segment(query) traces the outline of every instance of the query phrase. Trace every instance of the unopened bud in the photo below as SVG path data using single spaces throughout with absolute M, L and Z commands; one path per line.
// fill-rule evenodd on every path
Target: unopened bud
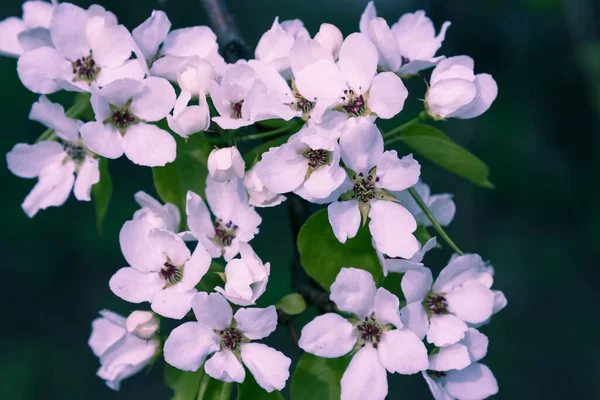
M 126 320 L 126 327 L 128 332 L 138 337 L 138 338 L 147 340 L 153 337 L 159 326 L 159 320 L 152 312 L 146 311 L 135 311 L 130 314 Z

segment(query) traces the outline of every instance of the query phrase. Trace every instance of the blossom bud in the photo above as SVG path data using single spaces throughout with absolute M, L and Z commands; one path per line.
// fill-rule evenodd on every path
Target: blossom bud
M 182 90 L 191 93 L 193 97 L 198 97 L 202 93 L 206 93 L 208 90 L 208 83 L 211 81 L 216 79 L 216 73 L 214 69 L 207 61 L 198 58 L 196 65 L 189 65 L 179 74 L 177 81 Z
M 146 311 L 139 311 L 139 310 L 131 313 L 127 318 L 125 323 L 127 331 L 141 339 L 148 340 L 155 334 L 159 326 L 159 320 L 152 312 Z
M 245 165 L 244 161 L 239 151 L 236 147 L 227 147 L 229 148 L 216 149 L 211 152 L 208 159 L 208 169 L 211 176 L 215 181 L 222 182 L 230 181 L 236 177 L 243 178 L 244 175 Z
M 468 56 L 457 56 L 441 61 L 434 70 L 431 77 L 431 85 L 426 96 L 426 108 L 430 116 L 436 119 L 456 118 L 465 119 L 477 117 L 487 110 L 496 98 L 498 89 L 495 81 L 490 74 L 474 74 L 474 61 Z

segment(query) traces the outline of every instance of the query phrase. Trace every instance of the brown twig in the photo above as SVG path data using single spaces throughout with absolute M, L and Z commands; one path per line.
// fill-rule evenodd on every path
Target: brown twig
M 223 56 L 227 62 L 232 63 L 238 60 L 247 58 L 248 54 L 248 48 L 240 33 L 233 16 L 228 10 L 224 0 L 200 0 L 208 16 L 210 23 L 218 38 L 219 43 Z

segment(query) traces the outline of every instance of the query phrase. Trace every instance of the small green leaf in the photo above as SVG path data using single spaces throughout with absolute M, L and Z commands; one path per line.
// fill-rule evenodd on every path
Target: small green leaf
M 197 398 L 197 400 L 230 400 L 233 389 L 233 383 L 229 382 L 224 382 L 213 378 L 206 374 L 204 374 L 199 387 Z
M 243 156 L 247 170 L 256 162 L 260 160 L 263 153 L 268 151 L 271 147 L 275 147 L 279 146 L 283 144 L 288 140 L 292 133 L 274 138 L 255 147 L 248 152 Z
M 372 274 L 376 283 L 381 279 L 382 271 L 376 252 L 372 245 L 370 232 L 367 227 L 361 227 L 355 237 L 347 240 L 345 244 L 340 243 L 335 236 L 329 222 L 327 210 L 323 209 L 312 215 L 306 222 L 300 230 L 297 243 L 301 258 L 301 262 L 306 272 L 327 291 L 343 267 L 353 267 L 365 270 Z
M 291 400 L 339 400 L 341 391 L 340 382 L 342 376 L 350 361 L 350 357 L 343 357 L 335 359 L 329 359 L 318 357 L 308 353 L 302 356 L 297 365 L 291 384 Z
M 182 371 L 165 363 L 165 383 L 174 391 L 174 395 L 170 400 L 196 400 L 200 384 L 201 381 L 204 375 L 204 369 L 202 368 L 195 372 L 190 372 Z
M 243 383 L 238 384 L 238 393 L 237 400 L 284 400 L 284 398 L 279 391 L 275 391 L 268 393 L 261 387 L 257 384 L 252 374 L 246 371 L 246 375 Z
M 300 294 L 296 293 L 292 293 L 281 298 L 275 305 L 276 308 L 284 312 L 289 315 L 297 315 L 305 311 L 306 307 L 306 303 L 304 299 Z
M 494 185 L 489 180 L 489 168 L 485 163 L 467 150 L 454 142 L 446 135 L 434 127 L 422 124 L 413 124 L 405 129 L 401 136 L 391 139 L 400 141 L 404 143 L 416 152 L 445 169 L 472 182 L 477 185 L 486 188 L 493 189 Z
M 158 194 L 162 201 L 175 204 L 179 208 L 182 218 L 182 227 L 186 227 L 186 222 L 185 203 L 187 191 L 190 190 L 204 197 L 204 191 L 208 174 L 207 161 L 211 149 L 210 145 L 201 135 L 197 134 L 190 137 L 186 140 L 177 136 L 175 138 L 177 145 L 177 157 L 175 161 L 162 167 L 156 167 L 152 168 L 154 183 Z
M 207 272 L 201 280 L 196 286 L 196 289 L 201 292 L 213 292 L 215 287 L 222 286 L 224 281 L 221 274 L 224 274 L 224 267 L 217 262 L 213 261 L 210 266 Z
M 103 235 L 103 222 L 108 210 L 113 188 L 112 181 L 108 167 L 109 161 L 105 158 L 99 158 L 99 166 L 100 178 L 98 182 L 92 186 L 92 196 L 94 203 L 96 218 L 97 230 L 100 235 Z

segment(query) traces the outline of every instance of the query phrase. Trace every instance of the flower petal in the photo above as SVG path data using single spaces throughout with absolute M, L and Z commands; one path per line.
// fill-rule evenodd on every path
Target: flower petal
M 425 266 L 417 269 L 407 271 L 402 278 L 401 287 L 407 303 L 417 302 L 421 302 L 432 288 L 433 280 L 431 270 Z
M 400 310 L 401 318 L 405 328 L 409 329 L 415 333 L 421 340 L 425 337 L 429 328 L 429 320 L 426 312 L 420 301 L 418 302 L 410 303 L 404 307 Z
M 452 371 L 448 372 L 445 382 L 445 389 L 452 397 L 464 400 L 474 400 L 485 399 L 498 393 L 498 385 L 496 379 L 490 369 L 486 366 L 480 363 L 476 363 L 460 371 Z
M 51 164 L 58 163 L 64 159 L 66 155 L 64 148 L 60 143 L 53 141 L 42 141 L 31 145 L 23 143 L 16 144 L 10 152 L 6 156 L 8 168 L 13 174 L 23 178 L 33 178 L 39 175 L 42 170 Z
M 103 317 L 100 317 L 93 320 L 92 325 L 92 332 L 90 337 L 88 343 L 94 354 L 99 357 L 113 345 L 123 338 L 127 332 L 123 326 Z M 118 316 L 121 318 L 124 324 L 124 317 Z M 103 310 L 104 313 L 109 310 Z
M 123 139 L 123 148 L 124 152 L 129 159 L 136 164 L 146 166 L 162 166 L 175 160 L 176 156 L 176 143 L 171 134 L 155 125 L 140 123 L 128 127 Z
M 292 361 L 282 353 L 263 344 L 255 343 L 246 343 L 241 345 L 241 354 L 242 360 L 245 365 L 250 371 L 259 385 L 269 393 L 275 390 L 282 390 L 289 376 L 289 368 Z
M 71 63 L 65 59 L 63 55 L 54 48 L 46 47 L 41 47 L 24 53 L 19 59 L 17 65 L 17 70 L 19 78 L 25 87 L 34 93 L 47 94 L 53 93 L 60 89 L 59 85 L 56 83 L 55 78 L 67 78 L 73 76 Z
M 102 17 L 92 17 L 87 25 L 87 37 L 95 62 L 100 66 L 106 68 L 113 68 L 121 66 L 130 58 L 135 46 L 130 33 L 123 25 L 116 25 L 106 24 Z
M 458 317 L 452 314 L 441 314 L 437 315 L 433 315 L 430 319 L 430 325 L 427 334 L 427 339 L 428 343 L 433 343 L 436 347 L 440 347 L 459 342 L 464 336 L 468 329 L 468 326 Z
M 74 61 L 78 59 L 89 55 L 90 49 L 87 41 L 86 32 L 89 19 L 85 10 L 79 7 L 69 3 L 61 3 L 54 8 L 50 25 L 50 31 L 54 47 L 67 57 L 70 61 Z
M 416 230 L 417 226 L 415 219 L 405 208 L 396 203 L 389 201 L 372 200 L 369 215 L 370 219 L 369 228 L 372 235 L 376 248 L 383 253 L 391 257 L 400 257 L 409 259 L 419 250 L 420 246 L 418 241 L 412 233 Z
M 476 98 L 477 92 L 476 85 L 472 82 L 462 79 L 452 78 L 450 79 L 445 79 L 431 86 L 428 91 L 426 97 L 426 103 L 432 115 L 442 118 L 450 117 L 458 110 L 462 107 L 471 103 Z
M 346 38 L 340 48 L 338 65 L 344 76 L 349 87 L 364 94 L 371 87 L 371 82 L 377 71 L 378 56 L 376 48 L 367 36 L 361 33 L 353 33 Z
M 225 382 L 235 382 L 242 383 L 245 378 L 245 370 L 241 363 L 230 350 L 224 349 L 216 353 L 205 363 L 204 367 L 207 374 L 213 378 Z
M 21 207 L 29 217 L 33 217 L 40 209 L 45 209 L 52 206 L 61 206 L 67 199 L 73 186 L 75 165 L 72 161 L 65 164 L 57 163 L 51 164 L 46 167 L 40 172 L 38 182 L 25 199 Z
M 300 339 L 298 343 L 299 347 L 305 351 L 320 357 L 331 358 L 335 358 L 340 357 L 350 352 L 354 347 L 358 338 L 356 328 L 344 318 L 337 314 L 332 313 L 328 313 L 316 317 L 302 328 Z
M 145 219 L 135 219 L 130 221 L 125 222 L 120 232 L 119 237 L 121 251 L 126 261 L 133 267 L 143 272 L 147 272 L 152 271 L 156 272 L 160 271 L 167 259 L 161 248 L 157 247 L 151 238 L 150 233 L 155 227 Z
M 334 60 L 338 58 L 340 48 L 343 42 L 343 35 L 341 31 L 334 25 L 326 23 L 323 23 L 314 38 L 314 40 L 320 43 L 322 47 L 328 50 L 333 56 Z
M 466 322 L 475 324 L 483 322 L 492 316 L 494 304 L 494 296 L 493 292 L 480 282 L 474 280 L 468 282 L 446 294 L 445 296 L 448 303 L 448 310 L 456 315 Z
M 157 292 L 152 301 L 151 306 L 152 310 L 158 314 L 166 317 L 180 320 L 180 319 L 184 318 L 191 308 L 191 303 L 194 296 L 197 293 L 196 288 L 188 291 L 181 291 L 177 286 L 172 286 Z
M 438 352 L 430 356 L 429 361 L 429 369 L 436 371 L 447 371 L 455 369 L 459 370 L 463 369 L 471 364 L 471 360 L 469 356 L 469 352 L 466 346 L 460 342 L 455 344 L 439 348 Z
M 368 108 L 377 114 L 377 116 L 383 119 L 388 119 L 392 118 L 401 112 L 404 106 L 405 101 L 408 96 L 408 92 L 401 79 L 395 74 L 391 72 L 384 72 L 379 74 L 373 79 L 367 104 Z
M 167 339 L 164 345 L 164 356 L 167 363 L 183 371 L 197 371 L 201 366 L 208 355 L 219 350 L 219 337 L 211 330 L 206 328 L 196 322 L 187 322 L 174 329 Z
M 341 400 L 360 400 L 364 399 L 377 400 L 384 400 L 388 392 L 387 375 L 386 370 L 379 358 L 378 351 L 374 349 L 371 345 L 366 345 L 354 355 L 341 380 Z
M 13 57 L 17 57 L 22 54 L 23 54 L 24 50 L 19 42 L 18 38 L 19 34 L 27 30 L 27 25 L 20 19 L 16 17 L 9 17 L 0 22 L 0 55 Z
M 426 347 L 416 334 L 407 329 L 396 329 L 390 331 L 384 332 L 378 347 L 378 351 L 381 362 L 389 372 L 407 375 L 413 374 L 427 369 L 429 365 Z
M 361 319 L 370 316 L 373 311 L 376 288 L 372 275 L 367 271 L 355 268 L 342 268 L 330 288 L 330 299 L 338 305 L 339 310 L 353 313 Z
M 202 236 L 213 237 L 215 232 L 213 224 L 206 204 L 199 195 L 191 191 L 188 191 L 186 197 L 186 206 L 187 222 L 190 229 L 196 237 Z
M 377 175 L 380 179 L 379 186 L 389 190 L 404 190 L 409 188 L 416 184 L 419 180 L 421 169 L 420 164 L 413 158 L 412 154 L 404 157 L 401 160 L 394 149 L 390 151 L 385 151 L 377 163 Z
M 347 167 L 357 173 L 368 173 L 377 163 L 383 153 L 384 147 L 382 135 L 376 125 L 367 119 L 363 118 L 353 118 L 348 121 L 345 130 L 340 140 L 341 157 Z
M 131 303 L 139 303 L 147 301 L 152 301 L 156 293 L 162 290 L 165 284 L 164 280 L 156 273 L 145 273 L 131 267 L 126 267 L 118 270 L 111 278 L 109 282 L 109 286 L 112 292 L 119 297 Z
M 237 323 L 238 329 L 247 337 L 252 340 L 259 340 L 268 336 L 273 332 L 274 332 L 277 326 L 277 312 L 274 306 L 270 306 L 266 308 L 241 308 L 235 313 L 234 318 Z
M 104 124 L 101 122 L 88 122 L 81 127 L 81 133 L 85 146 L 89 148 L 92 152 L 107 158 L 114 159 L 120 157 L 123 153 L 123 139 L 119 131 L 113 125 Z
M 497 96 L 498 90 L 497 84 L 490 74 L 478 74 L 475 78 L 475 83 L 477 90 L 477 96 L 473 102 L 469 106 L 467 110 L 458 110 L 455 115 L 448 115 L 450 116 L 462 119 L 474 118 L 482 114 L 489 109 L 491 105 Z
M 292 191 L 297 188 L 304 182 L 308 169 L 308 164 L 306 159 L 300 155 L 293 158 L 286 157 L 283 153 L 285 149 L 282 146 L 277 148 L 272 148 L 267 152 L 262 154 L 262 159 L 256 164 L 255 171 L 259 178 L 268 189 L 276 193 L 286 193 Z
M 212 258 L 202 244 L 199 241 L 194 251 L 189 259 L 185 262 L 182 279 L 179 285 L 182 290 L 189 290 L 193 288 L 197 285 L 207 272 L 210 266 Z
M 39 100 L 33 104 L 31 111 L 29 115 L 29 119 L 39 122 L 51 129 L 54 129 L 57 135 L 62 139 L 72 142 L 77 142 L 79 135 L 79 131 L 78 126 L 75 120 L 70 118 L 66 117 L 63 107 L 59 104 L 50 102 L 46 96 L 40 96 Z
M 136 116 L 146 121 L 158 121 L 164 118 L 173 109 L 176 99 L 176 95 L 172 85 L 166 79 L 157 77 L 149 77 L 143 81 L 144 85 L 143 90 L 132 99 L 131 110 Z
M 171 27 L 171 23 L 165 13 L 159 10 L 153 10 L 150 17 L 132 31 L 132 36 L 147 60 L 152 59 L 157 54 L 159 47 L 165 40 Z
M 100 174 L 98 164 L 98 159 L 88 156 L 80 166 L 74 186 L 74 194 L 77 199 L 81 201 L 91 201 L 91 192 L 92 186 L 100 181 Z
M 376 321 L 383 325 L 391 324 L 400 329 L 403 325 L 400 319 L 399 306 L 399 301 L 398 297 L 387 290 L 383 288 L 378 288 L 375 296 L 374 303 L 374 310 Z
M 194 297 L 192 301 L 192 307 L 197 320 L 199 324 L 213 330 L 223 330 L 231 324 L 232 317 L 233 315 L 231 307 L 225 298 L 217 293 L 213 293 L 209 294 L 204 292 L 199 292 Z

